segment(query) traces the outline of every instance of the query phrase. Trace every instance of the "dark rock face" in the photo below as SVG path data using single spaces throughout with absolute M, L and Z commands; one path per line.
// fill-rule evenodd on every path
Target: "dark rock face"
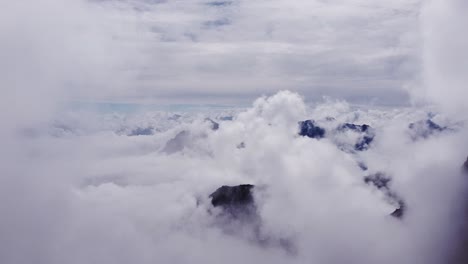
M 346 123 L 342 125 L 336 129 L 341 132 L 343 132 L 349 130 L 362 134 L 361 138 L 355 143 L 354 148 L 357 151 L 364 151 L 368 149 L 373 141 L 375 136 L 375 133 L 373 129 L 369 125 L 365 124 L 361 125 L 357 125 L 348 123 Z
M 206 122 L 210 123 L 210 128 L 215 131 L 219 129 L 219 123 L 216 122 L 209 118 L 206 118 L 205 121 Z
M 240 237 L 249 241 L 261 247 L 266 248 L 275 247 L 283 249 L 286 253 L 294 255 L 298 253 L 293 238 L 277 236 L 270 234 L 264 233 L 261 228 L 262 222 L 260 217 L 257 213 L 253 193 L 255 186 L 248 184 L 233 186 L 222 186 L 209 196 L 214 207 L 222 208 L 222 213 L 217 216 L 217 223 L 226 234 Z
M 463 168 L 464 172 L 468 174 L 468 157 L 463 166 Z
M 402 204 L 401 203 L 400 208 L 395 209 L 395 211 L 393 211 L 390 215 L 396 218 L 402 219 L 401 218 L 403 217 L 405 210 L 404 204 Z
M 365 124 L 361 125 L 357 125 L 349 123 L 346 123 L 342 125 L 337 129 L 342 131 L 347 129 L 352 130 L 359 132 L 364 132 L 368 131 L 371 127 L 369 125 Z
M 218 118 L 223 121 L 232 121 L 233 120 L 233 116 L 226 116 Z
M 170 120 L 174 121 L 179 120 L 182 116 L 178 114 L 174 114 L 174 115 L 168 118 L 168 120 Z
M 187 131 L 181 131 L 172 139 L 168 141 L 162 151 L 168 154 L 172 154 L 183 150 L 184 148 L 188 143 L 190 139 L 190 133 Z
M 246 147 L 245 142 L 243 142 L 239 143 L 236 147 L 239 149 L 242 149 Z
M 310 138 L 314 138 L 319 139 L 324 137 L 326 132 L 325 129 L 324 129 L 320 127 L 315 124 L 315 121 L 311 120 L 306 120 L 304 121 L 300 121 L 299 124 L 299 135 L 302 136 L 306 136 Z
M 374 137 L 372 136 L 364 136 L 362 139 L 355 144 L 355 150 L 360 151 L 362 151 L 367 150 L 374 139 Z
M 395 192 L 391 190 L 389 185 L 392 179 L 383 173 L 379 172 L 374 174 L 364 177 L 364 182 L 367 184 L 372 185 L 384 193 L 389 203 L 390 203 L 398 207 L 390 215 L 397 218 L 402 218 L 406 211 L 406 204 Z
M 389 188 L 388 185 L 390 183 L 391 179 L 384 174 L 382 173 L 378 173 L 364 177 L 364 181 L 366 184 L 370 184 L 374 186 L 378 189 L 387 189 Z
M 211 198 L 211 202 L 214 207 L 221 207 L 224 213 L 230 214 L 232 216 L 236 218 L 245 215 L 249 215 L 255 212 L 255 206 L 253 194 L 254 185 L 246 184 L 242 185 L 234 186 L 223 186 L 219 188 L 209 196 Z
M 457 234 L 454 238 L 456 242 L 454 246 L 454 250 L 451 255 L 450 254 L 446 263 L 451 264 L 461 264 L 468 263 L 468 221 L 465 219 L 468 219 L 468 211 L 467 194 L 465 193 L 463 197 L 464 199 L 464 203 L 462 202 L 458 208 L 461 212 L 459 216 L 463 220 L 459 221 L 453 221 L 457 229 Z M 468 157 L 462 166 L 461 170 L 464 176 L 468 176 Z M 464 191 L 466 192 L 467 183 L 465 178 L 464 185 Z
M 145 136 L 152 135 L 154 134 L 154 130 L 153 127 L 149 127 L 145 128 L 138 127 L 138 128 L 132 130 L 129 134 L 129 136 L 140 136 L 144 135 Z
M 447 127 L 442 127 L 429 119 L 427 120 L 422 120 L 414 123 L 410 123 L 408 127 L 412 135 L 411 136 L 413 140 L 417 140 L 417 139 L 421 138 L 425 139 L 435 134 L 440 133 L 448 129 Z
M 366 164 L 362 162 L 358 162 L 358 165 L 361 170 L 366 171 L 368 170 L 368 168 Z
M 335 131 L 342 132 L 351 130 L 362 135 L 360 137 L 357 141 L 354 146 L 354 150 L 359 151 L 364 151 L 368 149 L 374 140 L 375 134 L 374 129 L 367 124 L 359 125 L 348 123 L 346 123 L 339 126 Z M 323 127 L 318 126 L 314 120 L 299 121 L 299 136 L 305 136 L 311 138 L 320 139 L 326 136 L 326 131 Z

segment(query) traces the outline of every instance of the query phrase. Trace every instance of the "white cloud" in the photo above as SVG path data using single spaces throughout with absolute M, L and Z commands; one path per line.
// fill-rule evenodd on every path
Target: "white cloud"
M 467 95 L 466 83 L 467 83 L 468 54 L 466 47 L 468 43 L 468 39 L 465 35 L 460 33 L 468 22 L 465 13 L 468 9 L 468 5 L 463 1 L 456 0 L 444 1 L 433 0 L 427 2 L 422 14 L 423 58 L 424 65 L 423 80 L 423 87 L 416 91 L 417 99 L 424 100 L 440 105 L 445 111 L 449 111 L 453 114 L 463 117 L 466 110 L 466 106 L 465 99 Z
M 467 143 L 462 131 L 441 133 L 423 141 L 412 142 L 406 131 L 409 123 L 426 117 L 425 112 L 415 113 L 413 109 L 351 109 L 343 103 L 326 103 L 308 110 L 300 95 L 285 91 L 272 96 L 259 98 L 248 110 L 237 110 L 233 121 L 216 120 L 221 127 L 213 132 L 201 113 L 172 124 L 173 114 L 148 114 L 146 123 L 163 128 L 153 136 L 128 136 L 119 132 L 122 127 L 138 126 L 143 115 L 134 114 L 118 119 L 107 119 L 113 126 L 103 126 L 82 115 L 83 121 L 67 118 L 61 122 L 96 127 L 60 137 L 41 134 L 35 138 L 21 137 L 21 148 L 9 160 L 4 151 L 1 156 L 9 163 L 1 169 L 12 176 L 2 178 L 2 213 L 1 226 L 2 263 L 28 262 L 51 263 L 79 263 L 88 262 L 111 263 L 152 263 L 156 262 L 209 263 L 225 259 L 227 263 L 238 262 L 240 257 L 246 263 L 341 263 L 345 260 L 358 263 L 440 263 L 448 245 L 452 244 L 451 228 L 458 224 L 453 219 L 453 199 L 458 199 L 459 169 L 466 153 L 456 147 Z M 259 234 L 265 237 L 288 239 L 293 250 L 287 251 L 276 245 L 263 247 L 249 240 L 253 235 L 248 227 L 236 235 L 225 233 L 213 214 L 208 195 L 221 185 L 231 184 L 252 183 L 261 187 L 256 196 L 261 224 Z M 369 123 L 377 130 L 376 142 L 369 151 L 357 154 L 340 151 L 331 138 L 316 140 L 297 136 L 297 121 L 306 118 L 315 118 L 328 115 L 335 117 L 335 121 L 320 120 L 318 124 L 346 122 Z M 364 184 L 363 175 L 381 170 L 392 176 L 392 188 L 407 202 L 408 210 L 402 221 L 387 216 L 395 208 L 386 202 L 381 193 Z M 166 143 L 182 130 L 190 132 L 189 142 L 177 152 L 169 154 L 162 151 Z M 369 168 L 369 172 L 360 171 L 357 161 L 363 161 Z M 246 148 L 237 148 L 241 141 Z
M 428 117 L 426 109 L 402 108 L 359 108 L 338 99 L 310 107 L 296 93 L 284 91 L 269 97 L 259 97 L 249 109 L 211 110 L 207 113 L 142 112 L 118 114 L 85 112 L 57 113 L 63 103 L 78 98 L 86 102 L 242 102 L 257 95 L 287 88 L 300 92 L 308 99 L 329 95 L 360 101 L 378 97 L 375 104 L 404 102 L 405 93 L 399 88 L 420 71 L 417 62 L 419 1 L 248 1 L 233 1 L 225 5 L 196 1 L 71 1 L 46 0 L 27 3 L 7 2 L 0 12 L 0 47 L 2 79 L 0 144 L 0 263 L 212 263 L 222 261 L 226 263 L 337 263 L 441 263 L 454 240 L 452 236 L 460 216 L 455 208 L 463 185 L 458 171 L 466 156 L 466 129 L 459 123 L 455 130 L 436 134 L 426 140 L 412 141 L 408 131 L 408 124 Z M 448 109 L 463 109 L 463 65 L 452 61 L 464 41 L 460 33 L 450 44 L 452 25 L 465 22 L 460 13 L 465 6 L 462 2 L 434 2 L 424 9 L 425 78 L 428 97 Z M 259 234 L 268 237 L 288 239 L 295 250 L 289 252 L 277 246 L 263 247 L 248 239 L 253 236 L 248 227 L 237 235 L 226 234 L 213 215 L 208 195 L 222 184 L 252 183 L 262 187 L 256 195 L 261 223 Z M 331 135 L 321 141 L 296 136 L 297 121 L 314 117 L 319 124 L 330 130 L 342 122 L 367 123 L 376 129 L 377 136 L 370 150 L 362 153 L 342 152 L 335 142 L 353 142 L 345 135 Z M 392 187 L 408 204 L 408 213 L 402 221 L 387 216 L 394 209 L 378 191 L 364 184 L 363 175 L 381 170 L 392 176 Z M 180 148 L 169 154 L 162 151 L 168 142 L 182 131 L 190 133 Z M 156 134 L 147 136 L 126 136 L 137 127 L 153 127 Z M 221 124 L 214 132 L 204 120 L 207 115 Z M 219 116 L 234 115 L 233 121 L 222 121 Z M 369 167 L 368 173 L 360 170 L 358 161 Z M 448 84 L 449 94 L 442 91 L 444 81 Z M 425 95 L 422 90 L 415 90 L 417 96 Z

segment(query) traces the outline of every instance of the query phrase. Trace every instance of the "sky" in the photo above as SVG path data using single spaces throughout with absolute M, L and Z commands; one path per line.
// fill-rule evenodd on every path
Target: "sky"
M 116 0 L 95 1 L 71 0 L 66 3 L 56 0 L 44 0 L 34 3 L 6 3 L 2 17 L 2 50 L 7 62 L 1 70 L 9 73 L 5 81 L 18 83 L 17 76 L 28 72 L 32 83 L 60 87 L 47 89 L 65 101 L 129 103 L 182 104 L 248 104 L 260 95 L 271 94 L 281 90 L 291 90 L 304 95 L 310 103 L 327 96 L 361 104 L 386 105 L 409 105 L 421 101 L 427 103 L 439 98 L 437 91 L 448 78 L 452 80 L 450 85 L 463 92 L 463 63 L 466 52 L 462 50 L 466 40 L 463 34 L 457 34 L 466 22 L 462 14 L 466 7 L 463 1 L 410 0 L 378 1 L 363 0 L 259 1 L 218 1 L 186 0 L 182 1 Z M 460 61 L 456 71 L 450 72 L 453 60 Z M 49 85 L 47 78 L 58 83 Z
M 60 72 L 60 83 L 74 99 L 87 101 L 203 103 L 248 103 L 258 96 L 286 89 L 299 92 L 311 101 L 327 96 L 345 99 L 359 103 L 372 102 L 376 104 L 403 105 L 409 102 L 408 87 L 417 83 L 421 70 L 421 49 L 420 18 L 422 2 L 418 0 L 372 1 L 368 0 L 294 1 L 275 0 L 271 1 L 215 1 L 189 0 L 179 1 L 121 0 L 90 1 L 74 0 L 65 3 L 55 0 L 44 0 L 36 3 L 6 3 L 3 26 L 4 52 L 24 70 L 23 64 L 40 67 L 42 71 Z M 22 60 L 26 53 L 30 53 L 37 63 Z
M 459 170 L 468 155 L 467 122 L 468 37 L 466 33 L 468 4 L 463 0 L 288 0 L 234 0 L 228 1 L 176 0 L 34 0 L 28 1 L 3 1 L 0 14 L 0 264 L 143 263 L 259 263 L 307 263 L 320 264 L 367 263 L 440 264 L 457 255 L 468 183 Z M 225 221 L 220 210 L 212 206 L 208 196 L 221 185 L 255 184 L 256 223 Z M 391 178 L 390 188 L 407 203 L 408 211 L 402 220 L 388 216 L 396 207 L 383 192 L 363 182 L 365 176 L 381 172 Z M 352 150 L 354 145 L 364 134 L 337 129 L 345 123 L 370 124 L 376 138 L 367 151 Z M 298 121 L 312 119 L 328 132 L 322 140 L 298 136 Z M 427 120 L 437 123 L 441 127 L 428 133 Z M 213 121 L 220 125 L 213 131 Z

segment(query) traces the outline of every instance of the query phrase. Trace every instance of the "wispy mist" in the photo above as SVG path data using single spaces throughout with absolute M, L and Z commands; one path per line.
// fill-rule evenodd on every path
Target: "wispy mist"
M 1 128 L 0 133 L 0 263 L 6 263 L 409 263 L 447 263 L 457 253 L 462 224 L 466 183 L 460 171 L 467 154 L 465 105 L 466 53 L 463 49 L 466 4 L 461 1 L 293 1 L 70 1 L 46 0 L 27 3 L 9 1 L 0 11 Z M 209 196 L 222 185 L 254 184 L 255 215 L 249 221 L 227 218 L 220 207 L 214 207 Z M 324 130 L 321 137 L 300 136 L 300 120 Z M 386 183 L 384 188 L 365 180 L 380 174 Z M 133 106 L 131 110 L 104 108 L 105 104 Z M 395 218 L 391 213 L 404 205 L 404 216 Z M 203 103 L 200 107 L 185 107 Z

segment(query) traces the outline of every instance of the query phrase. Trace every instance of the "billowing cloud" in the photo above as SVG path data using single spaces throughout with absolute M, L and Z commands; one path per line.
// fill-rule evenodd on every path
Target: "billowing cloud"
M 41 130 L 33 137 L 21 134 L 22 147 L 6 167 L 10 177 L 3 177 L 1 229 L 2 262 L 77 263 L 89 262 L 112 263 L 145 263 L 164 262 L 191 263 L 238 262 L 240 255 L 244 263 L 341 263 L 345 261 L 356 263 L 442 263 L 455 241 L 451 232 L 457 225 L 457 202 L 461 187 L 460 168 L 466 154 L 456 146 L 465 145 L 464 129 L 455 123 L 450 124 L 453 129 L 436 133 L 422 140 L 414 140 L 408 124 L 428 117 L 424 110 L 404 109 L 353 109 L 341 102 L 331 102 L 309 109 L 298 94 L 285 91 L 272 96 L 259 98 L 249 109 L 232 109 L 233 120 L 225 120 L 213 113 L 126 114 L 124 118 L 101 114 L 109 125 L 93 121 L 84 115 L 82 120 L 61 117 L 61 127 L 68 127 L 68 133 L 59 134 Z M 219 209 L 212 207 L 208 195 L 222 185 L 247 184 L 256 184 L 255 198 L 259 222 L 253 226 L 219 220 Z M 377 136 L 368 150 L 357 151 L 347 148 L 346 138 L 354 139 L 352 133 L 334 134 L 334 129 L 344 122 L 371 125 Z M 364 181 L 364 176 L 381 171 L 391 178 L 390 188 L 406 202 L 407 210 L 402 220 L 388 216 L 397 206 L 386 199 L 384 193 Z M 316 139 L 298 136 L 298 121 L 311 118 L 328 131 L 324 138 Z M 123 133 L 144 124 L 151 126 L 155 134 L 133 136 Z M 175 140 L 178 148 L 169 152 L 164 149 Z M 217 130 L 206 116 L 219 123 Z
M 465 13 L 468 9 L 467 2 L 455 0 L 447 1 L 440 1 L 434 0 L 428 2 L 423 9 L 422 18 L 423 54 L 423 78 L 424 82 L 421 89 L 416 91 L 417 99 L 425 100 L 439 105 L 445 110 L 462 117 L 466 111 L 466 106 L 465 99 L 467 95 L 466 82 L 467 84 L 468 53 L 466 49 L 468 42 L 468 38 L 463 34 L 457 33 L 463 31 L 462 27 L 468 23 Z
M 462 215 L 464 181 L 459 170 L 466 158 L 466 128 L 461 115 L 451 115 L 464 107 L 463 91 L 462 34 L 451 34 L 465 21 L 460 14 L 466 5 L 458 1 L 430 1 L 422 10 L 422 35 L 419 30 L 420 1 L 247 1 L 69 1 L 48 0 L 29 3 L 7 2 L 0 11 L 0 63 L 2 94 L 0 141 L 0 263 L 239 263 L 443 263 L 456 253 L 457 233 Z M 221 185 L 255 184 L 256 215 L 254 223 L 223 219 L 221 209 L 213 207 L 208 196 Z M 435 107 L 389 108 L 388 104 L 405 104 L 407 96 L 402 87 L 414 83 L 413 97 L 437 103 Z M 321 139 L 299 136 L 299 121 L 308 120 L 326 131 Z M 370 125 L 374 139 L 363 149 L 354 146 L 364 135 L 351 125 Z M 364 180 L 370 175 L 384 175 L 388 185 L 384 190 Z M 236 104 L 232 108 L 211 106 L 187 111 L 186 103 Z M 153 104 L 183 103 L 167 111 L 154 111 Z M 389 215 L 404 203 L 405 214 L 401 219 Z M 251 107 L 238 106 L 260 94 L 271 94 L 257 98 Z M 323 94 L 338 98 L 318 102 L 314 99 Z M 369 103 L 361 108 L 342 99 Z M 120 103 L 121 113 L 115 113 L 111 103 Z M 424 46 L 421 62 L 417 49 Z M 112 106 L 101 111 L 105 101 Z

